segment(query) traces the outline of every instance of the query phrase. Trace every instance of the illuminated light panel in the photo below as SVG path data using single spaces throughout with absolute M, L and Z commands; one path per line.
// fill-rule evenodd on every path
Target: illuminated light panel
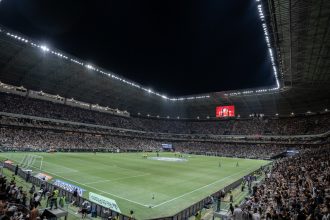
M 40 49 L 46 52 L 49 52 L 50 50 L 47 46 L 43 45 L 42 46 L 41 44 Z

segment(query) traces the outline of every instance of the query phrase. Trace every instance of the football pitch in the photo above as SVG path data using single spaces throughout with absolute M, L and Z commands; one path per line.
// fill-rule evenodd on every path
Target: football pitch
M 130 210 L 134 210 L 134 214 L 137 219 L 146 219 L 170 216 L 175 214 L 215 192 L 241 178 L 245 175 L 255 170 L 268 163 L 270 161 L 245 159 L 188 155 L 184 155 L 183 158 L 178 158 L 172 153 L 160 153 L 158 158 L 155 153 L 148 153 L 148 159 L 143 158 L 143 153 L 99 153 L 95 154 L 91 153 L 28 153 L 43 156 L 42 172 L 50 175 L 55 179 L 59 179 L 78 186 L 86 190 L 84 193 L 84 197 L 88 198 L 88 192 L 92 192 L 114 200 L 115 200 L 122 213 L 128 215 Z M 27 153 L 0 153 L 1 157 L 20 163 Z M 184 159 L 178 162 L 177 159 Z M 35 167 L 40 167 L 36 163 Z

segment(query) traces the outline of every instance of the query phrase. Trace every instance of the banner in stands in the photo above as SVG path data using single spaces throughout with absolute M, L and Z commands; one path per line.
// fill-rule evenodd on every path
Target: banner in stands
M 47 174 L 43 173 L 39 173 L 35 175 L 36 178 L 47 181 L 51 180 L 53 177 Z
M 110 209 L 119 213 L 121 213 L 121 212 L 117 204 L 116 205 L 116 201 L 103 196 L 97 194 L 92 192 L 89 192 L 89 199 L 90 201 L 98 204 L 102 206 Z
M 56 179 L 55 179 L 53 184 L 56 186 L 57 186 L 72 193 L 74 192 L 75 188 L 77 188 L 78 195 L 81 196 L 82 196 L 84 191 L 85 191 L 87 190 L 83 189 L 82 188 L 72 184 Z

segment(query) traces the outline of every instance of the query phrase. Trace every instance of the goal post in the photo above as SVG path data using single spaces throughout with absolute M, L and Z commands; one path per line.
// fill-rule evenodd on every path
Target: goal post
M 43 156 L 36 155 L 32 154 L 27 154 L 29 155 L 25 155 L 20 164 L 21 167 L 25 169 L 35 169 L 42 170 L 43 162 Z

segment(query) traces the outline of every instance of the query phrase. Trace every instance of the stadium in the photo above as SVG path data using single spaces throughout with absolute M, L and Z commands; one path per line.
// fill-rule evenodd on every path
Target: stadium
M 119 1 L 101 1 L 97 4 L 83 1 L 78 3 L 33 1 L 24 3 L 14 0 L 0 0 L 0 158 L 1 162 L 0 193 L 0 216 L 4 219 L 22 220 L 53 219 L 162 219 L 166 220 L 197 219 L 231 219 L 235 220 L 286 219 L 330 219 L 330 79 L 329 54 L 330 1 L 316 0 L 259 0 L 220 2 L 214 1 Z

